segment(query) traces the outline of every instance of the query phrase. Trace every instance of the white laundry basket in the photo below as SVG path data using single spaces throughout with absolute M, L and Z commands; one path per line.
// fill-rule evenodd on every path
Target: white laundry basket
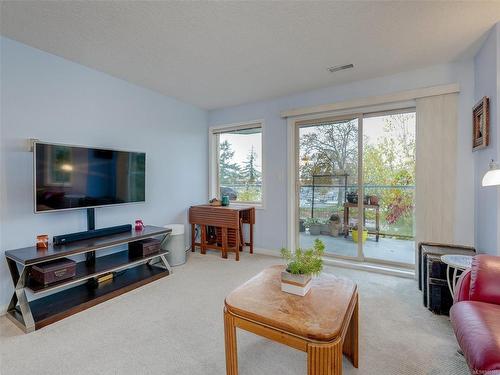
M 162 246 L 164 250 L 168 250 L 169 252 L 166 256 L 168 263 L 172 266 L 177 266 L 186 263 L 186 250 L 184 234 L 185 233 L 185 229 L 183 224 L 168 224 L 163 227 L 173 230 L 172 231 L 166 243 Z

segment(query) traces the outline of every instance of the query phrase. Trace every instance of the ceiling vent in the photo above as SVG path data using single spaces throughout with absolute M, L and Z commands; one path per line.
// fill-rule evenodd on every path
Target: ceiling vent
M 332 73 L 343 70 L 352 68 L 355 66 L 352 64 L 347 64 L 345 65 L 341 65 L 329 67 L 328 70 L 331 74 Z

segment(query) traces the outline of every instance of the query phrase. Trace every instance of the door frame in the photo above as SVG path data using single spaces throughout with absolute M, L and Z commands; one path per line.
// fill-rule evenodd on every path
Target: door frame
M 363 164 L 363 117 L 368 117 L 374 114 L 395 112 L 407 110 L 416 107 L 415 100 L 363 108 L 359 108 L 355 111 L 353 110 L 347 110 L 292 117 L 287 117 L 287 159 L 288 169 L 287 173 L 288 177 L 287 190 L 287 244 L 288 248 L 294 251 L 299 243 L 299 233 L 298 229 L 299 221 L 299 181 L 297 177 L 299 157 L 299 139 L 298 135 L 300 123 L 325 119 L 336 121 L 344 119 L 351 119 L 358 118 L 358 196 L 364 197 Z M 334 258 L 360 262 L 369 262 L 396 267 L 411 269 L 415 269 L 416 265 L 373 258 L 368 258 L 363 255 L 363 242 L 359 240 L 357 257 L 346 256 L 333 254 L 328 254 L 328 256 Z M 363 200 L 358 198 L 358 224 L 363 225 L 362 215 L 364 214 L 363 209 Z

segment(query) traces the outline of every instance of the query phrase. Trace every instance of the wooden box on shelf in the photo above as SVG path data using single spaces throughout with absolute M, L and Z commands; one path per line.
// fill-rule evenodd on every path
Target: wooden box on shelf
M 161 241 L 157 239 L 151 238 L 141 240 L 132 242 L 129 243 L 129 258 L 137 258 L 144 257 L 149 255 L 154 254 L 159 252 L 161 247 Z
M 76 273 L 76 262 L 67 258 L 62 258 L 56 260 L 38 264 L 32 266 L 30 274 L 31 279 L 40 284 L 47 285 L 74 277 Z

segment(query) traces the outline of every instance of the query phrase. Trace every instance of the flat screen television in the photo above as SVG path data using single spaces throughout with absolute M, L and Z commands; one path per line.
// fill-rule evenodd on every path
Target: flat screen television
M 145 153 L 122 151 L 107 149 L 35 142 L 34 147 L 34 193 L 35 213 L 96 207 L 139 202 L 145 202 L 145 171 L 146 157 Z

